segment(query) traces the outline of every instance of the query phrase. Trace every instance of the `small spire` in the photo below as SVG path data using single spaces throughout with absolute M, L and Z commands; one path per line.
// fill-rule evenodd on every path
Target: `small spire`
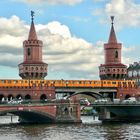
M 111 23 L 113 26 L 114 22 L 114 16 L 111 16 L 111 19 L 112 23 Z
M 29 33 L 28 40 L 37 40 L 36 29 L 35 31 L 34 20 L 34 16 L 35 12 L 33 11 L 31 11 L 31 24 Z
M 114 28 L 114 16 L 111 16 L 111 24 L 112 24 L 109 38 L 108 43 L 117 43 L 117 40 Z
M 33 23 L 34 17 L 35 12 L 33 11 L 31 11 L 31 19 Z

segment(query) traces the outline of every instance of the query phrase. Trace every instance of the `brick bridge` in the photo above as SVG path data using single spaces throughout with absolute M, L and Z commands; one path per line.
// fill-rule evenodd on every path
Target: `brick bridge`
M 80 106 L 78 102 L 73 102 L 69 100 L 56 100 L 53 102 L 42 103 L 38 102 L 29 104 L 1 104 L 0 107 L 0 115 L 5 115 L 8 113 L 10 113 L 19 116 L 19 118 L 20 122 L 31 123 L 70 123 L 81 122 L 80 117 Z

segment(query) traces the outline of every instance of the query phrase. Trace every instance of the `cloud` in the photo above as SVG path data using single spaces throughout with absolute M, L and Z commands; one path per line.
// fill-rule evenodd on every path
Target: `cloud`
M 61 74 L 61 78 L 59 73 L 65 73 L 66 77 L 71 77 L 71 79 L 99 79 L 98 74 L 98 67 L 99 65 L 104 63 L 104 55 L 103 46 L 104 42 L 103 41 L 99 41 L 94 45 L 81 38 L 74 36 L 71 32 L 68 26 L 64 25 L 61 23 L 57 21 L 52 21 L 45 25 L 41 24 L 38 24 L 35 26 L 37 31 L 38 37 L 41 41 L 42 40 L 44 45 L 43 50 L 43 61 L 49 64 L 49 74 L 57 73 L 56 79 L 63 79 L 62 75 Z M 27 39 L 29 30 L 29 25 L 27 25 L 24 21 L 20 20 L 17 16 L 12 16 L 12 17 L 8 19 L 0 17 L 0 24 L 7 25 L 2 28 L 0 26 L 0 38 L 1 36 L 0 45 L 0 66 L 7 66 L 13 68 L 17 67 L 19 63 L 23 62 L 23 48 L 22 44 L 25 39 Z M 131 56 L 128 56 L 125 54 L 134 52 L 135 49 L 131 48 L 125 48 L 124 46 L 124 55 L 123 62 L 129 62 L 131 61 L 127 59 Z
M 99 42 L 95 45 L 94 46 L 90 43 L 83 39 L 72 35 L 72 34 L 68 26 L 64 25 L 61 23 L 57 21 L 53 21 L 45 25 L 40 24 L 36 25 L 37 35 L 38 33 L 38 38 L 43 41 L 44 45 L 43 50 L 43 60 L 47 63 L 49 64 L 50 72 L 48 73 L 55 72 L 63 72 L 70 76 L 72 77 L 70 78 L 84 78 L 88 76 L 86 75 L 93 75 L 97 77 L 98 66 L 103 58 L 102 53 L 103 55 L 103 51 L 102 47 Z M 21 20 L 16 16 L 13 16 L 9 19 L 1 17 L 0 20 L 0 24 L 6 25 L 7 26 L 0 27 L 0 38 L 1 36 L 0 45 L 0 65 L 2 66 L 17 67 L 17 65 L 23 61 L 23 48 L 22 43 L 26 38 L 27 40 L 29 29 L 29 25 L 25 24 L 25 22 Z M 93 77 L 88 77 L 91 78 Z
M 109 0 L 92 0 L 95 2 L 104 2 Z
M 70 37 L 71 35 L 71 34 L 68 27 L 66 25 L 62 25 L 61 23 L 57 21 L 52 21 L 54 22 L 48 23 L 47 27 L 48 29 L 51 33 L 52 34 L 56 34 L 60 35 L 64 37 Z
M 14 1 L 23 2 L 29 4 L 36 5 L 34 4 L 44 5 L 44 3 L 51 4 L 51 5 L 62 4 L 74 5 L 82 2 L 84 0 L 16 0 Z
M 102 15 L 103 12 L 105 14 L 103 15 L 107 15 L 101 18 L 104 19 L 100 22 L 105 23 L 107 22 L 105 19 L 106 19 L 106 16 L 112 16 L 113 15 L 115 16 L 116 20 L 115 19 L 115 24 L 117 28 L 121 28 L 125 26 L 136 26 L 140 25 L 140 4 L 136 4 L 133 0 L 112 0 L 109 2 L 107 2 L 103 8 L 104 9 L 98 9 L 94 10 L 93 14 L 96 15 Z

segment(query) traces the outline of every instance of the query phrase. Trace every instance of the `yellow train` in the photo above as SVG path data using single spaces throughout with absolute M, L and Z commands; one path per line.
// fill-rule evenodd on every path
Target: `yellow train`
M 64 87 L 84 87 L 82 88 L 86 87 L 99 88 L 103 88 L 101 87 L 105 88 L 112 87 L 112 88 L 117 87 L 134 87 L 136 86 L 136 82 L 133 80 L 62 80 L 64 79 L 60 80 L 13 80 L 5 79 L 1 79 L 0 82 L 0 87 L 20 87 L 37 86 L 47 86 Z

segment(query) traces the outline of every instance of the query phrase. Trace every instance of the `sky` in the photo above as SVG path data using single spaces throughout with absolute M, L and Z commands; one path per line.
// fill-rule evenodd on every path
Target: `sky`
M 48 76 L 44 79 L 93 79 L 99 79 L 99 73 L 98 68 L 100 64 L 104 64 L 104 43 L 108 42 L 111 24 L 110 16 L 115 16 L 114 25 L 118 42 L 122 44 L 122 63 L 127 65 L 131 64 L 135 62 L 139 62 L 140 48 L 140 0 L 1 0 L 0 3 L 0 79 L 20 79 L 19 75 L 18 66 L 23 60 L 23 41 L 28 38 L 29 29 L 31 22 L 31 16 L 30 12 L 32 9 L 35 13 L 34 21 L 38 37 L 38 39 L 43 41 L 43 61 L 48 64 Z

